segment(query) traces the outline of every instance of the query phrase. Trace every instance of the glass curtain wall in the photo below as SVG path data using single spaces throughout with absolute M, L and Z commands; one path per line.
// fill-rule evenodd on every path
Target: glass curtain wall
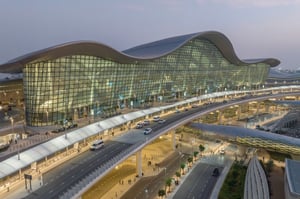
M 41 126 L 58 124 L 63 125 L 66 121 L 70 121 L 88 117 L 109 117 L 114 115 L 124 108 L 142 108 L 156 105 L 163 102 L 172 102 L 208 93 L 229 90 L 252 89 L 264 82 L 269 70 L 269 66 L 263 63 L 238 66 L 227 61 L 214 44 L 206 40 L 195 38 L 179 48 L 165 56 L 149 60 L 138 60 L 134 63 L 130 64 L 119 63 L 102 58 L 84 55 L 72 55 L 42 62 L 34 62 L 26 65 L 23 72 L 24 88 L 26 103 L 26 119 L 28 125 Z

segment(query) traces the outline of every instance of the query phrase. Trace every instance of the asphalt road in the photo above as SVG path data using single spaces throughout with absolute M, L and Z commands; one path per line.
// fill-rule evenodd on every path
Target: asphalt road
M 179 170 L 181 162 L 185 162 L 188 156 L 189 155 L 182 156 L 180 155 L 176 152 L 175 152 L 167 158 L 161 162 L 159 164 L 160 169 L 166 168 L 166 170 L 162 172 L 161 171 L 158 175 L 147 177 L 142 178 L 130 188 L 127 192 L 122 195 L 121 199 L 129 199 L 156 198 L 157 196 L 158 190 L 165 186 L 165 180 L 168 178 L 173 176 L 177 170 Z
M 97 168 L 130 146 L 131 145 L 127 143 L 117 142 L 110 141 L 112 142 L 106 142 L 104 148 L 93 152 L 89 151 L 83 153 L 79 155 L 75 158 L 60 165 L 52 170 L 48 172 L 43 175 L 43 186 L 39 189 L 37 191 L 33 192 L 26 197 L 28 199 L 35 199 L 39 198 L 48 199 L 57 198 L 74 185 Z M 152 134 L 143 136 L 155 136 L 155 134 L 159 134 L 163 129 L 170 125 L 172 126 L 176 121 L 189 116 L 189 115 L 197 113 L 200 111 L 209 109 L 211 106 L 215 106 L 220 103 L 216 103 L 203 106 L 189 109 L 189 110 L 174 114 L 170 116 L 165 118 L 166 120 L 164 124 L 159 124 L 155 122 L 151 122 L 150 126 L 153 130 Z
M 105 143 L 105 148 L 94 151 L 87 151 L 68 161 L 48 172 L 43 175 L 43 180 L 44 184 L 41 188 L 27 196 L 26 199 L 49 199 L 60 198 L 58 197 L 69 188 L 74 185 L 97 168 L 103 164 L 123 151 L 131 145 L 129 144 L 109 141 Z
M 196 166 L 184 182 L 180 187 L 174 196 L 173 199 L 205 199 L 210 198 L 210 196 L 218 179 L 218 177 L 212 176 L 214 168 L 219 168 L 220 173 L 221 173 L 223 168 L 219 166 L 215 166 L 210 164 L 202 163 L 200 163 L 196 165 Z
M 43 176 L 44 182 L 45 185 L 25 198 L 56 198 L 66 191 L 80 180 L 89 174 L 98 167 L 105 163 L 110 159 L 117 155 L 125 149 L 131 145 L 119 142 L 107 142 L 104 149 L 93 152 L 88 151 L 50 171 Z M 199 114 L 199 112 L 206 111 L 210 109 L 214 109 L 224 107 L 236 103 L 233 101 L 225 104 L 221 102 L 217 102 L 194 108 L 190 108 L 189 110 L 174 114 L 172 116 L 166 117 L 166 122 L 162 124 L 152 124 L 153 133 L 144 136 L 151 137 L 161 133 L 163 131 L 169 126 L 173 126 L 177 121 L 188 117 L 194 114 Z M 212 171 L 207 173 L 211 174 Z

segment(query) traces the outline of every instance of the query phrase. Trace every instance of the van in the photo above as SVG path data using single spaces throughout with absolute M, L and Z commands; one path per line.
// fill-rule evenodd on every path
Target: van
M 104 143 L 103 140 L 99 139 L 101 140 L 98 140 L 94 141 L 90 147 L 90 150 L 93 150 L 91 151 L 99 149 L 103 147 L 104 147 Z

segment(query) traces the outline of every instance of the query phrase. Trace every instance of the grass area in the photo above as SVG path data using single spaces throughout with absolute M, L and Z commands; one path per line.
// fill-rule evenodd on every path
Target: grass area
M 244 183 L 246 175 L 247 167 L 240 164 L 241 163 L 235 162 L 232 166 L 229 172 L 221 189 L 219 194 L 218 199 L 241 199 L 243 198 L 244 190 Z
M 110 172 L 100 180 L 94 185 L 86 192 L 83 194 L 81 198 L 86 199 L 93 199 L 100 198 L 103 196 L 111 189 L 122 180 L 126 178 L 131 175 L 136 173 L 136 170 L 135 165 L 122 165 L 122 166 L 119 170 L 115 169 Z M 126 183 L 128 182 L 123 182 Z M 120 171 L 121 169 L 121 173 Z
M 269 154 L 271 159 L 283 162 L 285 161 L 285 157 L 286 158 L 292 159 L 292 156 L 290 154 L 286 154 L 273 151 L 268 151 Z

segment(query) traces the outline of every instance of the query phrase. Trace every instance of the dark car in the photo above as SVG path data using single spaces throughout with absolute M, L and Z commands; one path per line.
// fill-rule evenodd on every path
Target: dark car
M 219 169 L 217 168 L 216 167 L 213 171 L 213 172 L 212 176 L 216 176 L 216 177 L 220 175 Z
M 56 131 L 61 132 L 65 131 L 65 127 L 62 127 L 60 128 Z
M 66 128 L 69 129 L 78 127 L 78 124 L 74 123 L 70 125 Z
M 150 124 L 150 121 L 148 120 L 144 120 L 143 123 L 144 126 L 146 126 Z

